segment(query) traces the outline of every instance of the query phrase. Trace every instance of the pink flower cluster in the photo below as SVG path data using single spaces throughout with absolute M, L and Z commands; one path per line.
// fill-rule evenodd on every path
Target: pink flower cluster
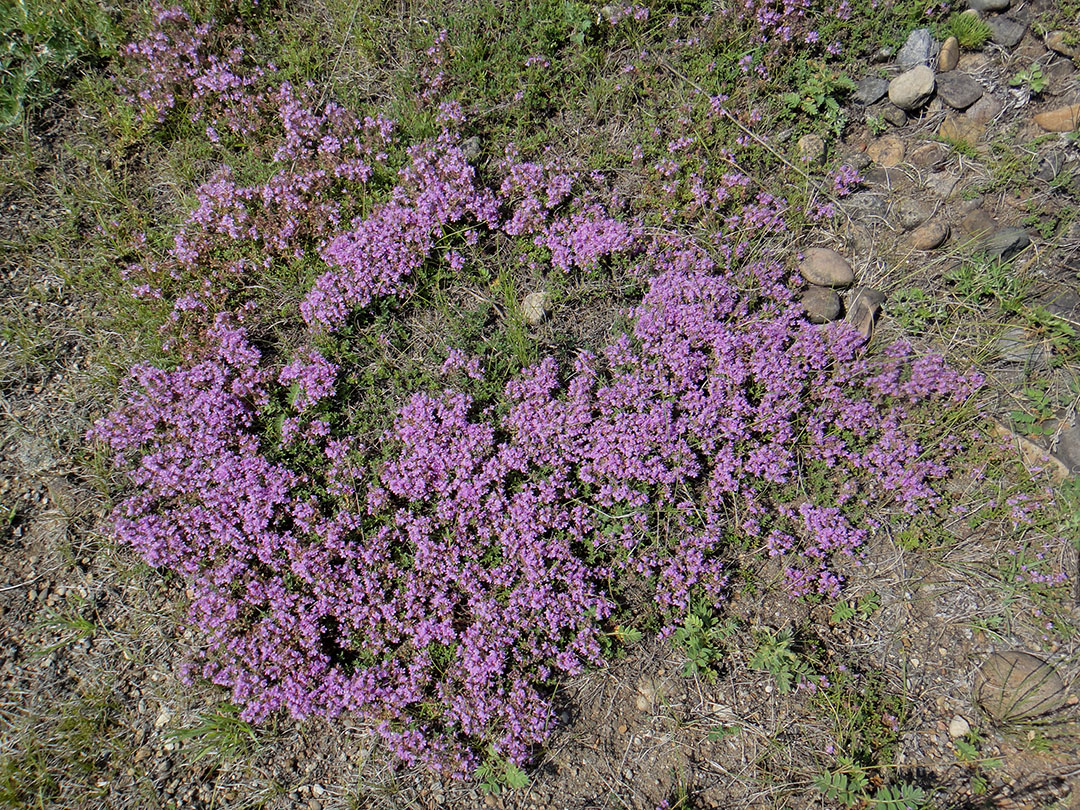
M 392 129 L 385 119 L 357 117 L 282 84 L 275 89 L 225 82 L 225 93 L 252 93 L 277 123 L 264 133 L 280 166 L 265 184 L 240 186 L 226 169 L 205 186 L 160 275 L 208 280 L 177 295 L 177 312 L 199 313 L 186 361 L 173 371 L 137 366 L 123 392 L 124 403 L 91 432 L 109 448 L 135 490 L 112 514 L 116 533 L 151 564 L 183 575 L 192 591 L 190 620 L 205 639 L 195 674 L 227 687 L 250 721 L 284 710 L 297 717 L 351 712 L 372 724 L 403 760 L 467 775 L 489 744 L 500 757 L 520 764 L 551 730 L 550 682 L 602 662 L 611 616 L 641 592 L 669 626 L 681 621 L 694 598 L 722 602 L 734 541 L 754 542 L 782 564 L 791 594 L 838 595 L 844 566 L 856 563 L 867 534 L 844 514 L 853 499 L 890 499 L 911 512 L 937 500 L 933 484 L 960 442 L 948 436 L 941 450 L 921 445 L 911 426 L 917 409 L 963 400 L 980 382 L 901 344 L 872 359 L 849 327 L 809 325 L 795 299 L 795 283 L 776 256 L 750 259 L 752 236 L 785 228 L 786 201 L 763 193 L 742 193 L 750 181 L 736 170 L 710 188 L 698 174 L 698 206 L 721 200 L 734 208 L 707 251 L 691 237 L 614 218 L 618 206 L 584 183 L 602 184 L 552 159 L 526 162 L 511 150 L 491 188 L 481 182 L 460 147 L 461 107 L 442 105 L 442 135 L 413 147 L 385 203 L 349 222 L 353 184 L 366 182 Z M 634 327 L 595 354 L 581 352 L 569 367 L 548 356 L 507 382 L 496 402 L 483 406 L 459 390 L 414 392 L 376 449 L 351 436 L 338 388 L 356 370 L 326 347 L 351 314 L 380 298 L 399 295 L 428 262 L 464 263 L 435 249 L 450 224 L 471 240 L 522 236 L 549 250 L 553 269 L 586 273 L 607 257 L 623 257 L 647 289 L 629 316 Z M 327 266 L 300 306 L 312 340 L 287 364 L 262 356 L 229 308 L 254 318 L 239 282 L 255 255 L 269 263 L 299 254 L 320 256 Z M 807 470 L 825 470 L 846 482 L 835 502 L 808 500 L 797 485 Z M 479 360 L 453 350 L 442 370 L 482 379 Z M 439 38 L 425 84 L 431 102 L 441 84 L 444 38 Z M 764 24 L 781 26 L 774 3 L 757 4 Z
M 192 99 L 194 91 L 194 81 L 208 69 L 210 58 L 206 51 L 206 40 L 212 28 L 211 24 L 193 25 L 191 18 L 179 7 L 166 9 L 156 5 L 153 14 L 153 33 L 145 39 L 128 45 L 125 51 L 138 76 L 137 86 L 127 88 L 128 100 L 139 105 L 141 114 L 162 123 L 179 99 Z
M 265 182 L 240 184 L 226 165 L 198 188 L 197 205 L 184 223 L 165 259 L 152 258 L 128 268 L 125 275 L 136 284 L 136 294 L 162 296 L 162 288 L 188 278 L 201 279 L 197 287 L 185 287 L 175 300 L 172 320 L 188 329 L 203 327 L 217 313 L 237 305 L 237 292 L 255 282 L 276 263 L 287 263 L 303 257 L 340 229 L 343 217 L 356 207 L 355 192 L 372 179 L 376 169 L 385 164 L 394 125 L 379 115 L 361 120 L 331 101 L 317 110 L 310 89 L 299 90 L 286 82 L 271 90 L 258 92 L 255 105 L 268 123 L 260 131 L 263 141 L 273 144 L 273 172 Z
M 339 326 L 353 308 L 365 306 L 373 300 L 400 293 L 407 279 L 427 258 L 444 226 L 467 219 L 479 225 L 497 226 L 498 206 L 495 195 L 474 185 L 474 169 L 467 161 L 454 135 L 445 133 L 432 142 L 410 149 L 411 164 L 401 172 L 400 181 L 389 202 L 366 218 L 355 223 L 353 229 L 337 236 L 322 250 L 322 258 L 334 268 L 320 276 L 302 304 L 301 313 L 307 323 L 331 328 Z
M 284 385 L 297 384 L 297 391 L 293 404 L 296 410 L 301 411 L 318 402 L 334 394 L 336 377 L 339 370 L 337 365 L 329 362 L 317 350 L 309 349 L 303 356 L 282 368 L 278 375 L 278 381 Z

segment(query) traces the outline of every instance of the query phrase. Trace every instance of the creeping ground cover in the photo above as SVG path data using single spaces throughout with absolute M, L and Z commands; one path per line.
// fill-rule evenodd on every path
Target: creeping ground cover
M 894 0 L 660 0 L 648 3 L 319 0 L 125 0 L 110 7 L 22 0 L 0 16 L 10 46 L 0 53 L 0 413 L 0 755 L 0 807 L 312 810 L 376 808 L 626 809 L 1067 807 L 1076 794 L 1080 467 L 1077 253 L 1080 248 L 1080 157 L 1075 130 L 1036 130 L 1027 106 L 1080 102 L 1066 8 Z
M 172 300 L 168 337 L 179 354 L 176 368 L 136 367 L 125 385 L 125 401 L 90 432 L 109 447 L 135 489 L 113 512 L 114 531 L 152 566 L 180 574 L 190 590 L 190 621 L 203 638 L 189 674 L 228 687 L 246 720 L 261 721 L 283 708 L 296 718 L 350 712 L 372 723 L 401 758 L 468 775 L 485 749 L 519 766 L 552 730 L 551 685 L 603 661 L 605 638 L 632 582 L 642 585 L 661 629 L 674 627 L 696 599 L 720 608 L 728 591 L 731 548 L 752 541 L 780 559 L 790 596 L 840 596 L 844 567 L 858 564 L 867 532 L 848 513 L 883 499 L 910 513 L 936 505 L 935 483 L 965 439 L 946 430 L 927 448 L 910 425 L 915 417 L 967 399 L 980 381 L 899 343 L 866 357 L 859 334 L 841 323 L 822 329 L 808 322 L 794 296 L 798 279 L 767 247 L 767 234 L 784 230 L 787 201 L 752 189 L 734 156 L 718 180 L 698 175 L 693 193 L 713 230 L 698 240 L 674 227 L 647 227 L 647 215 L 602 189 L 603 180 L 548 159 L 525 161 L 511 150 L 485 183 L 463 153 L 463 108 L 439 94 L 437 76 L 426 87 L 438 133 L 413 144 L 397 144 L 393 122 L 364 118 L 284 82 L 236 48 L 224 56 L 206 52 L 208 31 L 174 9 L 157 14 L 158 31 L 128 49 L 141 68 L 131 92 L 145 117 L 162 121 L 180 104 L 215 139 L 261 138 L 264 181 L 243 185 L 226 163 L 198 192 L 198 203 L 165 255 L 129 270 L 137 294 Z M 408 299 L 427 273 L 459 274 L 497 239 L 510 239 L 555 274 L 589 273 L 618 261 L 646 290 L 624 333 L 569 363 L 545 356 L 480 394 L 486 358 L 449 349 L 444 384 L 414 391 L 381 434 L 357 433 L 350 405 L 361 382 L 347 331 L 373 306 Z M 310 257 L 325 268 L 298 304 L 302 328 L 291 352 L 259 344 L 248 286 L 275 263 Z M 806 497 L 797 484 L 810 468 L 830 469 L 845 482 L 829 501 Z M 384 186 L 371 210 L 358 214 L 372 182 Z M 445 36 L 438 35 L 428 57 L 437 70 Z M 393 148 L 404 152 L 396 172 L 386 166 Z

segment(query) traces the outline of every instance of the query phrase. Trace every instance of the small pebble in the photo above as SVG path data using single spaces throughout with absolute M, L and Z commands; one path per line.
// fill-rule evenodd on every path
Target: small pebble
M 926 251 L 936 249 L 948 238 L 950 230 L 948 224 L 938 221 L 931 221 L 924 224 L 912 232 L 909 238 L 909 243 L 914 249 Z
M 948 725 L 948 734 L 954 739 L 962 737 L 968 734 L 971 730 L 969 722 L 963 717 L 959 715 L 955 715 L 950 721 Z
M 527 295 L 522 302 L 521 307 L 521 312 L 523 317 L 528 324 L 532 326 L 537 326 L 546 318 L 550 307 L 550 295 L 545 291 L 536 291 Z

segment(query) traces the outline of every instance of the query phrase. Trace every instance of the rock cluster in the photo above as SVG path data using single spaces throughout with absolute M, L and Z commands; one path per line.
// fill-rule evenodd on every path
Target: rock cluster
M 846 309 L 846 319 L 866 342 L 871 336 L 874 322 L 884 300 L 884 295 L 879 291 L 863 287 L 855 288 L 848 294 L 846 308 L 837 290 L 849 287 L 854 283 L 855 277 L 850 263 L 837 251 L 827 248 L 814 247 L 803 250 L 798 266 L 799 273 L 809 283 L 799 299 L 811 323 L 824 324 L 839 319 Z
M 802 253 L 802 258 L 798 265 L 799 272 L 809 285 L 802 294 L 800 300 L 811 322 L 820 324 L 835 320 L 840 317 L 842 307 L 840 298 L 835 289 L 850 286 L 854 280 L 854 273 L 848 261 L 836 251 L 826 248 L 807 248 Z
M 990 92 L 996 83 L 985 75 L 989 60 L 985 54 L 963 53 L 956 37 L 952 35 L 939 44 L 928 27 L 912 31 L 889 65 L 878 68 L 878 72 L 863 76 L 857 83 L 853 98 L 855 103 L 867 109 L 868 114 L 897 127 L 905 126 L 910 116 L 921 116 L 942 110 L 947 113 L 938 126 L 938 136 L 949 142 L 973 146 L 983 141 L 987 125 L 1002 113 L 1003 103 Z M 1020 79 L 1010 83 L 1024 90 L 1041 101 L 1065 91 L 1067 80 L 1076 70 L 1066 61 L 1040 65 L 1032 61 L 1041 54 L 1059 54 L 1070 59 L 1080 59 L 1080 44 L 1075 36 L 1061 30 L 1046 32 L 1041 44 L 1030 34 L 1027 19 L 1022 9 L 1010 13 L 1010 0 L 972 0 L 966 13 L 984 18 L 994 44 L 1030 60 L 1039 67 L 1039 81 L 1033 84 L 1022 70 L 1013 74 Z M 1045 132 L 1071 132 L 1080 129 L 1080 98 L 1069 103 L 1053 105 L 1031 117 L 1035 124 Z M 996 92 L 1004 97 L 999 83 Z
M 1036 18 L 1028 7 L 1008 0 L 969 0 L 967 14 L 987 20 L 993 45 L 982 52 L 964 51 L 955 36 L 936 43 L 929 29 L 916 29 L 896 53 L 881 51 L 871 60 L 874 69 L 858 81 L 851 103 L 866 115 L 867 128 L 852 133 L 843 160 L 859 172 L 866 186 L 841 200 L 846 250 L 870 257 L 868 267 L 899 261 L 913 278 L 932 276 L 955 296 L 980 296 L 978 280 L 974 292 L 962 292 L 964 278 L 993 270 L 1006 286 L 1019 274 L 1035 272 L 1050 285 L 1024 305 L 1059 320 L 1061 327 L 1006 323 L 991 338 L 994 361 L 1009 373 L 1039 373 L 1043 379 L 1057 380 L 1055 368 L 1075 351 L 1047 332 L 1058 327 L 1064 333 L 1080 322 L 1080 295 L 1074 291 L 1080 261 L 1062 259 L 1063 247 L 1080 239 L 1080 222 L 1075 222 L 1063 197 L 1080 195 L 1080 162 L 1072 143 L 1080 129 L 1080 36 L 1070 31 L 1029 28 Z M 1036 662 L 1024 658 L 992 660 L 983 675 L 979 699 L 985 712 L 1006 720 L 1035 716 L 1050 707 L 1058 690 L 1056 679 Z M 800 298 L 811 320 L 819 324 L 842 317 L 868 339 L 884 297 L 879 291 L 856 287 L 838 295 L 840 284 L 817 273 L 823 255 L 840 267 L 849 267 L 836 252 L 808 253 L 799 269 L 809 283 Z M 1060 407 L 1052 415 L 1042 414 L 1035 442 L 1022 438 L 1023 426 L 1010 436 L 1034 454 L 1028 468 L 1059 481 L 1080 470 L 1080 426 Z M 940 305 L 931 292 L 910 299 L 894 294 L 890 307 L 916 325 L 936 321 Z M 1008 169 L 993 197 L 983 196 L 987 170 Z M 948 726 L 953 737 L 965 735 L 965 718 L 956 715 Z M 1040 237 L 1039 251 L 1030 247 Z

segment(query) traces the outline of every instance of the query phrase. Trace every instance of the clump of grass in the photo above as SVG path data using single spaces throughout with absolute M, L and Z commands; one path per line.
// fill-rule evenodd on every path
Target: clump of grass
M 186 754 L 192 756 L 191 763 L 196 763 L 211 753 L 215 758 L 228 760 L 240 757 L 248 753 L 258 742 L 255 729 L 248 723 L 241 719 L 239 707 L 228 703 L 221 704 L 199 715 L 199 722 L 194 726 L 173 731 L 168 734 L 171 739 L 184 742 Z
M 990 40 L 991 30 L 988 24 L 980 18 L 972 14 L 964 14 L 956 13 L 951 15 L 947 23 L 947 32 L 957 38 L 959 46 L 969 50 L 976 50 L 982 47 Z
M 33 715 L 18 732 L 16 749 L 0 761 L 0 807 L 46 807 L 63 805 L 63 800 L 75 796 L 85 800 L 100 800 L 106 791 L 108 771 L 127 752 L 120 738 L 121 707 L 110 686 L 81 693 L 74 699 L 50 708 L 48 716 Z
M 93 0 L 18 0 L 0 5 L 0 70 L 0 131 L 22 120 L 26 112 L 37 108 L 51 96 L 77 63 L 104 60 L 115 51 L 119 33 L 107 10 Z

